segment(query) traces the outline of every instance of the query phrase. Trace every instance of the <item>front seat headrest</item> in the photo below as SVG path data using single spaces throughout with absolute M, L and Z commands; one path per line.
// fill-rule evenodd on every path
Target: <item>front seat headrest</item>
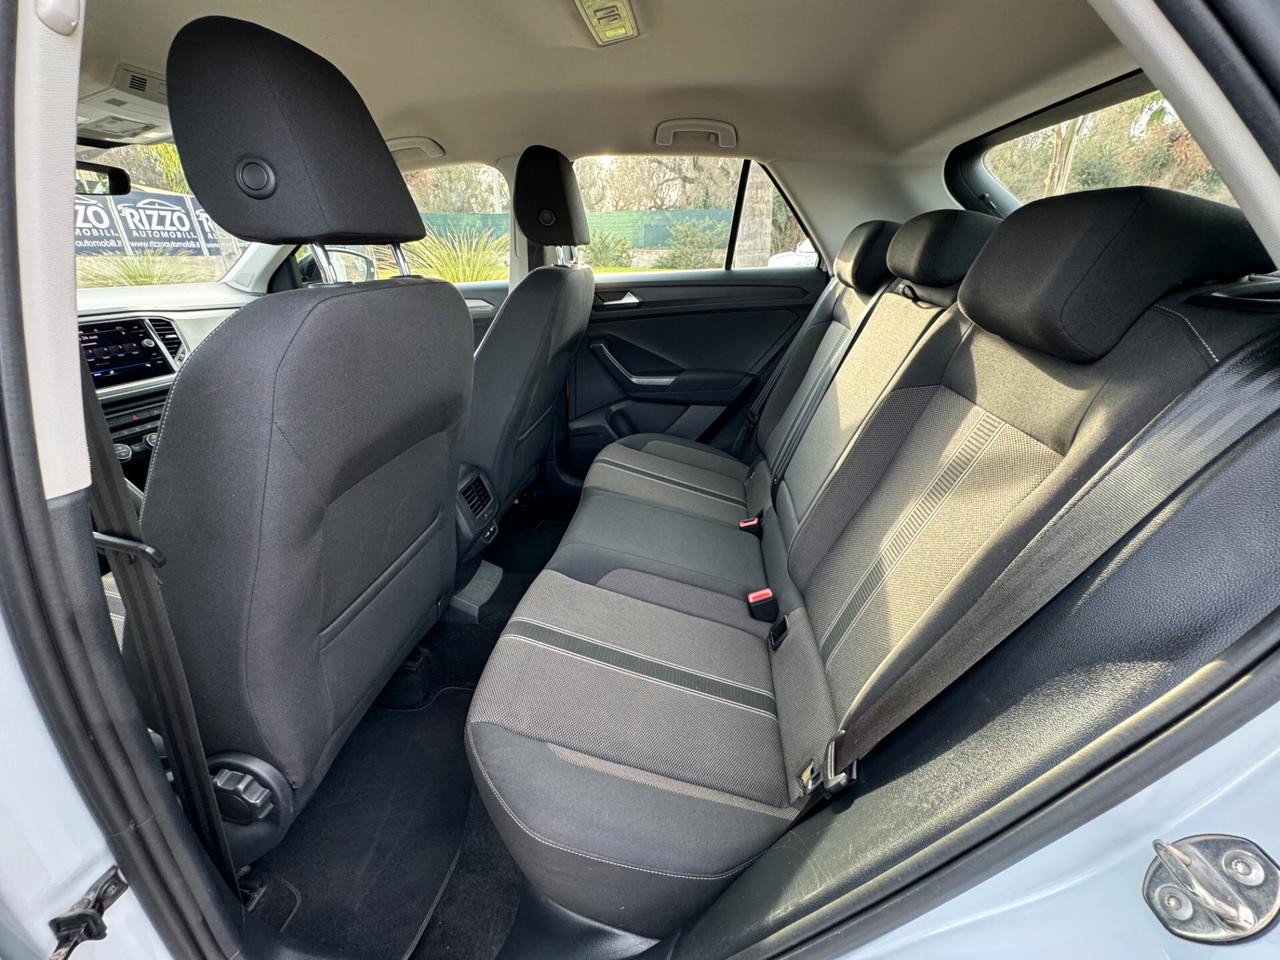
M 871 220 L 860 224 L 851 231 L 842 246 L 833 264 L 835 277 L 842 283 L 866 297 L 873 296 L 890 277 L 886 256 L 890 242 L 902 225 L 895 222 L 884 220 Z
M 544 246 L 572 246 L 590 243 L 590 233 L 572 162 L 562 153 L 548 146 L 534 145 L 524 150 L 517 164 L 513 200 L 514 213 L 521 231 L 529 241 Z
M 979 252 L 1001 222 L 997 217 L 965 210 L 941 209 L 923 213 L 905 222 L 892 239 L 887 254 L 888 267 L 894 275 L 911 283 L 930 288 L 950 288 L 963 279 Z
M 252 23 L 210 15 L 183 26 L 171 45 L 167 66 L 168 104 L 174 135 L 189 184 L 209 215 L 225 230 L 243 239 L 274 243 L 397 243 L 423 238 L 425 227 L 401 174 L 360 95 L 333 64 L 290 39 Z
M 1173 191 L 1149 187 L 1122 187 L 1069 194 L 1035 201 L 1014 211 L 986 245 L 959 290 L 959 307 L 973 322 L 1007 340 L 1073 362 L 1091 362 L 1105 355 L 1154 302 L 1177 287 L 1271 270 L 1271 259 L 1246 219 L 1236 208 Z

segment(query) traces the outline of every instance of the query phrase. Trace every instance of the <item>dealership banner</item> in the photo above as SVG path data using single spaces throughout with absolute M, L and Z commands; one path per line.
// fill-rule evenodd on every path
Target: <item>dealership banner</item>
M 123 196 L 76 195 L 75 200 L 75 246 L 77 255 L 125 255 L 147 253 L 170 255 L 219 255 L 222 251 L 213 222 L 196 199 L 188 195 L 134 191 Z

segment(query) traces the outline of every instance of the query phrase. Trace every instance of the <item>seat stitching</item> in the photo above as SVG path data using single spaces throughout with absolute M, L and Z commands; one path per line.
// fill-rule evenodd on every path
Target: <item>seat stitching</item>
M 662 478 L 632 465 L 597 459 L 594 466 L 602 466 L 668 486 L 683 492 L 713 500 L 733 506 L 745 507 L 745 501 L 727 494 L 709 492 L 708 490 L 679 482 Z
M 677 879 L 700 881 L 713 881 L 726 879 L 740 872 L 757 858 L 751 858 L 740 865 L 722 873 L 711 875 L 684 874 L 637 866 L 585 853 L 557 843 L 541 836 L 528 827 L 515 813 L 501 795 L 487 771 L 475 743 L 473 732 L 473 725 L 469 725 L 467 736 L 475 763 L 490 790 L 510 819 L 525 833 L 536 841 L 566 853 L 620 868 Z
M 1162 304 L 1155 304 L 1153 308 L 1183 321 L 1203 346 L 1215 363 L 1219 363 L 1219 358 L 1207 341 L 1201 334 L 1188 317 Z
M 606 551 L 620 556 L 662 564 L 667 567 L 685 571 L 707 577 L 707 579 L 717 581 L 736 590 L 744 589 L 743 585 L 725 578 L 706 573 L 695 568 L 684 566 L 665 559 L 657 559 L 645 555 L 623 550 L 617 547 L 583 539 L 566 540 L 566 546 L 573 547 L 593 548 Z
M 558 626 L 525 616 L 513 617 L 508 625 L 518 622 L 526 622 L 612 649 L 656 663 L 671 667 L 767 696 L 771 699 L 775 699 L 774 692 L 732 679 L 663 659 Z M 756 642 L 760 639 L 742 631 L 738 631 Z M 675 613 L 684 613 L 676 609 Z M 599 588 L 608 592 L 606 588 Z
M 624 781 L 641 785 L 675 795 L 790 821 L 794 819 L 798 811 L 792 806 L 775 806 L 725 791 L 692 783 L 662 774 L 599 757 L 571 747 L 545 741 L 552 752 L 568 763 Z M 630 777 L 624 773 L 614 772 L 604 765 L 633 770 L 656 778 L 652 782 Z M 601 766 L 594 766 L 577 757 L 596 761 Z M 683 791 L 674 784 L 688 788 Z
M 778 718 L 775 714 L 744 704 L 723 698 L 710 693 L 679 685 L 611 664 L 580 655 L 517 633 L 505 632 L 498 638 L 516 640 L 578 660 L 583 663 L 595 666 L 652 683 L 686 694 L 710 700 L 765 717 L 777 723 Z
M 920 526 L 906 543 L 902 545 L 899 554 L 883 572 L 879 581 L 843 630 L 841 636 L 829 654 L 824 657 L 824 664 L 829 668 L 854 626 L 869 606 L 873 598 L 883 590 L 890 574 L 906 556 L 909 551 L 929 527 L 940 511 L 981 459 L 1007 425 L 985 411 L 983 416 L 969 433 L 965 443 L 976 436 L 980 428 L 992 421 L 996 421 L 994 428 L 970 461 L 952 483 L 936 506 L 920 519 Z M 885 547 L 891 546 L 898 532 L 905 529 L 938 480 L 957 460 L 958 455 L 963 452 L 963 443 L 913 505 L 911 511 L 896 524 Z M 871 565 L 866 570 L 838 615 L 824 634 L 819 649 L 830 637 L 833 630 L 863 584 L 873 572 L 876 564 L 885 556 L 886 549 L 882 548 Z

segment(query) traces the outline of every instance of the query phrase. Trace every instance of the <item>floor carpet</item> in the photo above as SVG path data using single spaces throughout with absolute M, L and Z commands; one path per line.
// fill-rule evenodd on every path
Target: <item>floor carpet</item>
M 411 710 L 372 709 L 351 736 L 314 798 L 292 827 L 282 844 L 255 864 L 247 879 L 265 884 L 260 915 L 268 924 L 275 920 L 289 938 L 356 960 L 400 960 L 414 950 L 457 865 L 473 791 L 463 743 L 464 722 L 472 690 L 450 687 L 439 690 L 424 706 Z
M 493 595 L 480 610 L 478 623 L 438 622 L 425 639 L 431 654 L 435 677 L 444 682 L 474 683 L 478 679 L 499 635 L 534 578 L 547 563 L 567 529 L 563 523 L 544 521 L 528 529 L 505 530 L 485 555 L 486 559 L 503 569 L 503 577 Z
M 492 824 L 478 795 L 473 794 L 459 859 L 451 879 L 412 960 L 495 960 L 513 924 L 522 891 L 521 876 Z

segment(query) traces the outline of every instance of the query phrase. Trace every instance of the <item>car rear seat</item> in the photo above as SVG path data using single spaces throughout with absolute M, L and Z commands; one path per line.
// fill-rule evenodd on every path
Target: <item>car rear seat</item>
M 470 709 L 466 742 L 481 794 L 510 851 L 536 890 L 571 911 L 637 934 L 661 937 L 708 903 L 750 861 L 786 831 L 803 801 L 799 774 L 826 746 L 841 715 L 892 648 L 937 640 L 1094 471 L 1162 408 L 1226 354 L 1271 326 L 1270 317 L 1231 314 L 1209 327 L 1167 295 L 1187 285 L 1271 268 L 1266 253 L 1240 213 L 1222 205 L 1151 188 L 1120 188 L 1048 199 L 1023 207 L 997 228 L 960 287 L 959 298 L 914 344 L 906 343 L 889 385 L 842 451 L 819 496 L 789 524 L 786 492 L 766 522 L 763 556 L 767 582 L 779 596 L 789 630 L 775 649 L 743 611 L 743 600 L 673 575 L 615 565 L 603 578 L 576 574 L 558 558 L 532 584 L 490 658 Z M 824 428 L 816 417 L 801 443 L 814 441 Z M 696 519 L 678 507 L 668 511 L 683 524 Z
M 838 295 L 821 299 L 801 336 L 821 328 L 821 339 L 804 372 L 790 384 L 780 381 L 764 408 L 760 423 L 761 454 L 750 468 L 713 448 L 654 436 L 617 442 L 603 450 L 587 475 L 581 503 L 550 567 L 576 578 L 598 583 L 622 569 L 629 580 L 638 572 L 662 576 L 739 598 L 767 583 L 762 548 L 786 551 L 796 526 L 813 511 L 863 423 L 912 350 L 955 299 L 958 283 L 1000 220 L 979 213 L 951 210 L 926 213 L 900 227 L 875 220 L 853 230 L 836 265 Z M 766 540 L 738 529 L 739 521 L 760 515 Z M 859 286 L 858 274 L 882 279 L 888 271 L 888 282 L 878 294 Z M 865 242 L 868 234 L 878 238 L 893 233 L 888 245 Z M 771 515 L 776 501 L 781 521 L 774 525 Z

